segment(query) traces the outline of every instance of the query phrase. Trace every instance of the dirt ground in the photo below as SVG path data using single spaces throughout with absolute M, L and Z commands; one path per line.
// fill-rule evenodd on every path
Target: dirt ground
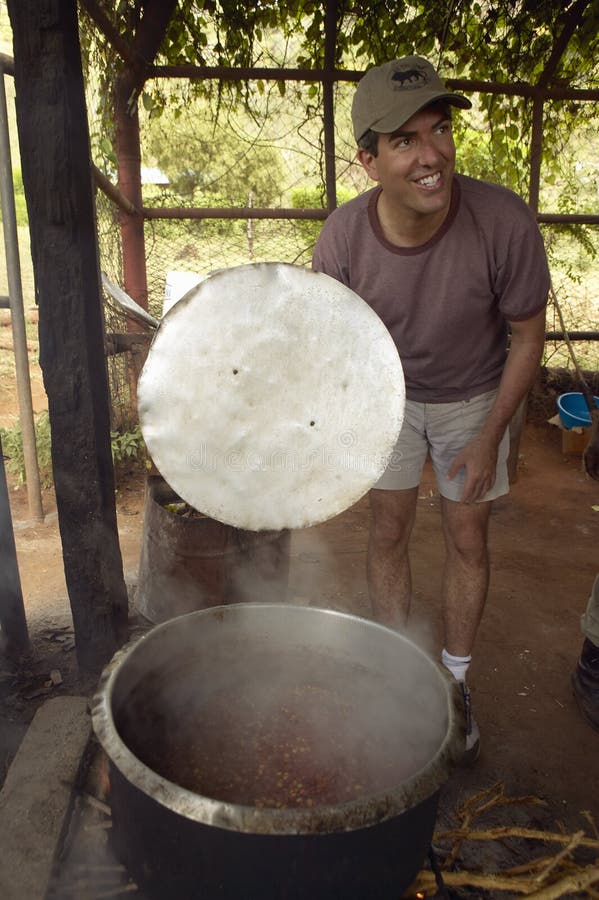
M 599 485 L 584 474 L 580 454 L 564 454 L 560 429 L 545 422 L 527 423 L 522 435 L 517 477 L 509 497 L 496 501 L 491 524 L 492 574 L 490 594 L 469 676 L 475 713 L 482 735 L 482 756 L 472 769 L 458 771 L 444 790 L 440 821 L 451 822 L 454 809 L 471 796 L 500 782 L 509 796 L 533 796 L 546 802 L 543 812 L 511 812 L 507 822 L 564 829 L 569 833 L 589 827 L 586 810 L 599 822 L 599 735 L 582 720 L 570 690 L 570 677 L 582 642 L 578 623 L 599 566 Z M 45 522 L 31 522 L 24 489 L 9 491 L 22 588 L 32 647 L 30 655 L 16 668 L 0 657 L 0 781 L 37 707 L 56 693 L 92 694 L 96 683 L 80 676 L 77 669 L 70 612 L 64 578 L 55 502 L 51 491 L 44 495 Z M 365 616 L 370 614 L 365 577 L 365 555 L 369 516 L 367 498 L 323 525 L 292 534 L 289 602 L 333 608 Z M 435 656 L 441 648 L 441 614 L 439 595 L 443 558 L 438 497 L 431 471 L 425 470 L 412 546 L 415 598 L 410 631 Z M 120 543 L 134 620 L 139 624 L 135 603 L 144 502 L 144 475 L 121 473 L 116 494 Z

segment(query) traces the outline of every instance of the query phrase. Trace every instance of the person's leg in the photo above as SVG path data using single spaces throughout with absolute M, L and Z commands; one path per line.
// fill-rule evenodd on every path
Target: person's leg
M 507 429 L 499 446 L 495 482 L 493 486 L 477 504 L 464 504 L 460 503 L 465 473 L 461 469 L 453 480 L 448 480 L 447 473 L 454 459 L 467 443 L 478 434 L 491 408 L 496 392 L 491 391 L 466 401 L 439 405 L 427 410 L 426 426 L 431 446 L 431 456 L 441 496 L 444 534 L 446 549 L 446 563 L 442 589 L 446 631 L 446 644 L 441 659 L 459 681 L 464 681 L 474 641 L 486 599 L 489 575 L 487 544 L 488 522 L 492 500 L 509 492 L 507 461 L 509 450 L 509 433 Z
M 408 554 L 408 545 L 416 513 L 419 482 L 428 451 L 428 445 L 424 427 L 425 405 L 407 400 L 402 428 L 385 471 L 370 493 L 371 520 L 367 559 L 367 579 L 373 615 L 376 620 L 391 627 L 405 629 L 411 601 L 411 578 Z
M 408 546 L 416 512 L 418 487 L 407 490 L 387 490 L 373 489 L 370 493 L 371 521 L 367 559 L 367 576 L 370 598 L 374 617 L 380 623 L 399 629 L 405 628 L 411 601 L 411 577 L 408 550 Z
M 445 647 L 449 654 L 459 657 L 467 657 L 471 655 L 477 631 L 483 614 L 489 583 L 489 564 L 487 542 L 491 502 L 464 504 L 441 497 L 443 530 L 446 548 L 446 559 L 443 577 L 442 591 L 445 631 Z
M 442 513 L 443 529 L 446 547 L 446 558 L 442 588 L 445 631 L 445 647 L 442 654 L 442 661 L 459 683 L 463 701 L 466 720 L 466 737 L 463 763 L 468 764 L 475 762 L 480 752 L 480 734 L 478 726 L 472 715 L 470 691 L 466 684 L 466 675 L 486 600 L 489 581 L 489 565 L 487 545 L 488 529 L 491 502 L 465 504 L 442 498 Z

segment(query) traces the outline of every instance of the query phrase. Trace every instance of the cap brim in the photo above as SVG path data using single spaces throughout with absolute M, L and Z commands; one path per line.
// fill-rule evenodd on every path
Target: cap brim
M 397 130 L 419 111 L 428 106 L 440 101 L 444 101 L 454 106 L 464 109 L 472 109 L 472 102 L 463 95 L 446 91 L 430 92 L 426 97 L 413 97 L 417 101 L 411 105 L 404 106 L 402 111 L 395 108 L 384 116 L 370 124 L 366 128 L 362 127 L 362 122 L 359 135 L 354 128 L 354 137 L 358 140 L 369 130 L 384 134 L 390 134 Z

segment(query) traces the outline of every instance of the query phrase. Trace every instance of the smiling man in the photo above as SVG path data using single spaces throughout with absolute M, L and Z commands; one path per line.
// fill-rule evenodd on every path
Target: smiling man
M 521 198 L 506 188 L 456 174 L 451 107 L 471 108 L 468 98 L 447 90 L 430 62 L 413 55 L 370 69 L 358 84 L 351 110 L 359 160 L 376 186 L 333 212 L 325 223 L 313 254 L 313 268 L 335 277 L 358 293 L 382 318 L 396 342 L 404 370 L 407 398 L 404 424 L 387 469 L 370 495 L 372 517 L 368 553 L 368 581 L 374 617 L 395 628 L 406 627 L 412 593 L 408 547 L 417 507 L 418 487 L 426 457 L 430 455 L 439 488 L 446 557 L 442 588 L 445 631 L 442 660 L 460 684 L 467 718 L 466 760 L 476 759 L 480 746 L 479 730 L 471 715 L 469 690 L 465 680 L 489 586 L 488 526 L 492 500 L 508 492 L 509 422 L 536 377 L 544 343 L 549 276 L 543 242 L 533 214 Z

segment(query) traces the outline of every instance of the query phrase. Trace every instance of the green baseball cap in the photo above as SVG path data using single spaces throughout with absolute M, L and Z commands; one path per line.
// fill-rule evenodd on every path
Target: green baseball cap
M 465 96 L 448 91 L 430 61 L 418 56 L 409 56 L 369 69 L 359 82 L 354 97 L 351 111 L 354 134 L 357 142 L 369 128 L 378 133 L 391 133 L 400 127 L 413 115 L 426 106 L 440 100 L 464 109 L 471 109 L 472 103 Z

